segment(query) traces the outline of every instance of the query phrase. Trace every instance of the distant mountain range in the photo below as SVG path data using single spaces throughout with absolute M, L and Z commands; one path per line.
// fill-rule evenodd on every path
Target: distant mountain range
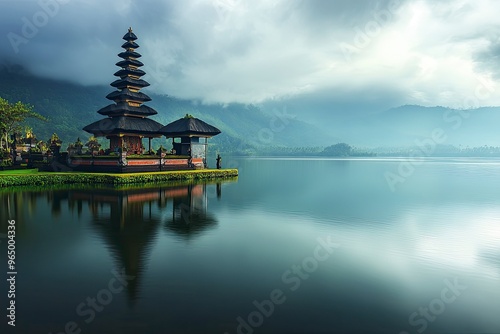
M 343 142 L 373 153 L 403 152 L 432 137 L 434 131 L 441 131 L 442 146 L 453 146 L 459 148 L 493 146 L 500 146 L 500 107 L 488 107 L 465 111 L 449 109 L 444 107 L 424 107 L 416 105 L 407 105 L 376 113 L 368 112 L 355 116 L 340 113 L 331 116 L 335 121 L 328 125 L 328 131 L 293 117 L 274 105 L 272 109 L 264 106 L 237 104 L 206 104 L 191 100 L 184 100 L 169 96 L 150 93 L 145 88 L 144 92 L 153 99 L 146 104 L 158 110 L 158 114 L 151 118 L 165 125 L 189 113 L 221 129 L 222 134 L 211 139 L 211 150 L 241 154 L 255 154 L 279 152 L 320 152 L 324 148 L 336 143 Z M 86 125 L 103 117 L 96 111 L 112 102 L 104 97 L 114 89 L 110 86 L 84 86 L 66 82 L 35 77 L 19 69 L 14 71 L 5 69 L 0 71 L 0 96 L 12 102 L 21 101 L 34 105 L 36 111 L 50 119 L 49 123 L 31 122 L 35 132 L 40 139 L 47 140 L 54 131 L 63 141 L 63 148 L 78 137 L 85 141 L 90 135 L 81 129 Z M 164 138 L 156 142 L 158 146 L 166 143 Z M 296 151 L 289 148 L 301 148 Z

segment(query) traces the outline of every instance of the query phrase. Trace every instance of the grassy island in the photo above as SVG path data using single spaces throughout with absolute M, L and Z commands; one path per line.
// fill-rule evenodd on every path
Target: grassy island
M 0 171 L 0 187 L 6 187 L 28 185 L 38 186 L 45 185 L 68 184 L 105 184 L 116 185 L 146 183 L 162 183 L 170 181 L 195 180 L 210 180 L 222 178 L 232 178 L 238 176 L 238 169 L 214 169 L 192 170 L 167 171 L 157 172 L 131 173 L 94 173 L 72 172 L 39 172 L 35 169 L 20 170 Z

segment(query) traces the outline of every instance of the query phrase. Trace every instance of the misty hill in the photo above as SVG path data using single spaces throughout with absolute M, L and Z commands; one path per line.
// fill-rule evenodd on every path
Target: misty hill
M 143 89 L 153 100 L 146 104 L 158 110 L 158 115 L 150 117 L 163 125 L 182 117 L 186 114 L 190 114 L 218 127 L 223 132 L 209 141 L 213 144 L 211 150 L 219 150 L 223 152 L 254 152 L 270 146 L 296 147 L 325 146 L 332 144 L 337 140 L 314 126 L 290 117 L 283 120 L 276 117 L 272 111 L 267 112 L 254 105 L 232 104 L 223 106 L 219 104 L 206 105 L 196 101 L 178 99 L 170 96 L 153 94 Z M 63 148 L 78 137 L 85 141 L 90 135 L 81 129 L 86 125 L 103 117 L 96 112 L 111 102 L 104 97 L 114 89 L 109 86 L 83 86 L 62 81 L 40 78 L 24 73 L 22 69 L 0 71 L 0 96 L 12 102 L 21 101 L 34 105 L 37 112 L 49 118 L 50 122 L 29 121 L 39 139 L 47 140 L 54 131 L 63 141 Z M 165 145 L 166 140 L 156 140 L 157 145 Z

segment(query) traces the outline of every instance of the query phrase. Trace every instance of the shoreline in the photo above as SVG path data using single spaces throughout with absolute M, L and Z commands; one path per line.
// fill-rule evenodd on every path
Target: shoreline
M 172 181 L 204 180 L 224 179 L 238 177 L 238 169 L 206 169 L 204 170 L 187 170 L 173 171 L 130 173 L 117 174 L 109 173 L 62 172 L 46 172 L 18 173 L 0 174 L 0 188 L 15 186 L 42 186 L 62 184 L 81 184 L 85 185 L 94 184 L 120 185 L 144 183 L 162 183 Z

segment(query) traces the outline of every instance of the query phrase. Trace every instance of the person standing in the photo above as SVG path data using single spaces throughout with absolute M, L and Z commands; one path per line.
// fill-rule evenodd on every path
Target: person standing
M 218 154 L 216 160 L 216 167 L 217 169 L 221 169 L 221 162 L 222 160 L 220 154 Z

